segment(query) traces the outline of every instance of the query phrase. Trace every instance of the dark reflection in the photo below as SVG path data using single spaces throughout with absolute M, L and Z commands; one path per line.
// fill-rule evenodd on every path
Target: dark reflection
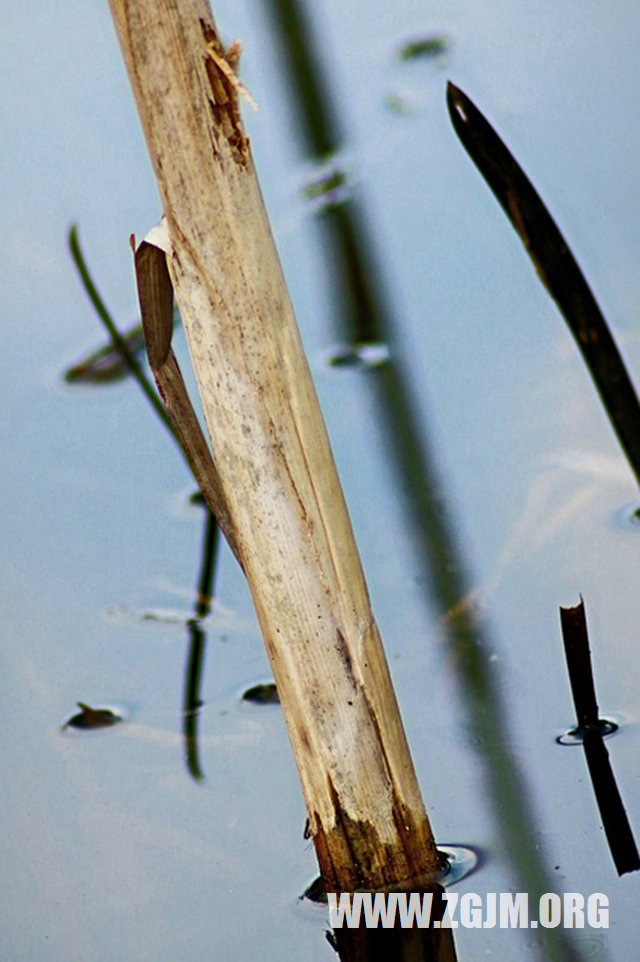
M 520 890 L 528 892 L 532 902 L 554 888 L 540 856 L 540 831 L 529 802 L 529 789 L 503 733 L 508 731 L 494 663 L 489 663 L 490 646 L 485 625 L 481 624 L 467 600 L 470 584 L 455 537 L 445 493 L 426 434 L 424 415 L 411 393 L 408 378 L 392 348 L 394 324 L 382 275 L 356 201 L 350 194 L 341 204 L 324 211 L 318 220 L 327 234 L 327 276 L 336 287 L 334 298 L 339 339 L 357 346 L 371 341 L 392 346 L 390 362 L 366 372 L 378 409 L 373 422 L 384 434 L 410 530 L 420 552 L 424 578 L 441 613 L 444 637 L 461 686 L 476 750 L 483 760 L 488 796 L 492 799 L 499 835 L 512 862 Z M 341 149 L 336 115 L 318 62 L 302 3 L 291 0 L 265 0 L 276 26 L 274 33 L 282 45 L 282 56 L 289 73 L 289 87 L 307 154 L 320 160 Z M 582 957 L 561 931 L 538 930 L 541 956 L 547 960 L 578 960 Z
M 447 100 L 452 123 L 462 143 L 501 205 L 524 244 L 541 280 L 557 304 L 566 321 L 587 366 L 615 432 L 636 478 L 640 484 L 640 404 L 627 370 L 605 319 L 576 260 L 539 195 L 511 153 L 479 110 L 463 92 L 450 83 L 448 87 Z
M 560 609 L 563 639 L 573 698 L 577 716 L 578 724 L 571 734 L 583 744 L 587 763 L 603 826 L 614 862 L 619 875 L 640 869 L 640 858 L 630 825 L 616 782 L 603 736 L 611 731 L 611 723 L 600 717 L 595 690 L 584 603 L 581 598 L 578 606 Z
M 205 777 L 200 760 L 198 737 L 199 714 L 203 703 L 200 695 L 206 645 L 206 635 L 201 626 L 201 622 L 210 613 L 213 594 L 219 536 L 219 529 L 214 516 L 205 505 L 204 533 L 201 564 L 195 604 L 195 617 L 187 623 L 190 640 L 188 648 L 185 674 L 183 708 L 183 734 L 187 767 L 193 778 L 199 781 Z
M 365 928 L 355 929 L 341 928 L 329 933 L 327 938 L 342 962 L 412 962 L 454 962 L 457 958 L 452 929 L 369 929 Z
M 619 875 L 640 870 L 640 857 L 628 818 L 618 788 L 602 733 L 596 729 L 587 729 L 583 735 L 583 742 L 585 755 L 605 833 L 616 869 Z

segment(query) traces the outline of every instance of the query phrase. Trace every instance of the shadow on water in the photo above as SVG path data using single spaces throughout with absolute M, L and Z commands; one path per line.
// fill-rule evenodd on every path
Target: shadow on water
M 483 763 L 486 785 L 500 833 L 520 886 L 534 901 L 553 888 L 540 853 L 540 831 L 530 804 L 527 782 L 504 736 L 509 729 L 500 695 L 495 662 L 490 665 L 487 630 L 466 600 L 469 595 L 469 581 L 449 513 L 444 485 L 439 477 L 425 429 L 425 417 L 412 395 L 401 363 L 392 351 L 389 363 L 370 369 L 368 376 L 379 414 L 374 420 L 382 432 L 394 466 L 407 520 L 418 540 L 423 568 L 433 597 L 441 613 L 443 633 L 459 682 L 474 738 L 473 747 Z M 370 342 L 391 343 L 394 332 L 393 312 L 388 305 L 379 264 L 356 198 L 343 191 L 339 202 L 330 203 L 321 211 L 320 224 L 326 234 L 331 255 L 326 272 L 338 289 L 336 303 L 341 306 L 342 322 L 339 336 L 354 345 Z M 303 4 L 295 0 L 265 0 L 282 50 L 282 58 L 289 75 L 289 89 L 300 126 L 305 152 L 320 162 L 343 147 L 334 107 L 316 54 L 320 46 L 314 42 Z M 545 959 L 578 960 L 583 956 L 560 930 L 538 930 L 539 948 Z

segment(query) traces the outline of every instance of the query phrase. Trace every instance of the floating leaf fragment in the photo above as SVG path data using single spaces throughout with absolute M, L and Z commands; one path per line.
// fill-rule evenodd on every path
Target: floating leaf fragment
M 93 708 L 86 704 L 78 701 L 77 705 L 81 710 L 70 718 L 68 722 L 62 727 L 66 728 L 70 727 L 72 728 L 86 730 L 94 730 L 112 726 L 122 721 L 122 717 L 111 709 L 105 708 Z
M 251 687 L 244 692 L 242 696 L 242 700 L 254 704 L 279 704 L 280 700 L 275 683 L 262 683 Z
M 435 59 L 441 57 L 446 54 L 450 47 L 450 41 L 445 36 L 434 34 L 415 39 L 407 42 L 401 46 L 398 52 L 398 58 L 402 60 L 429 59 Z

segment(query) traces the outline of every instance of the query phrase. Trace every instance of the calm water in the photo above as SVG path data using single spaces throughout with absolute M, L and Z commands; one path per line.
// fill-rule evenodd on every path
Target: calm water
M 224 37 L 244 41 L 242 76 L 261 108 L 247 119 L 257 165 L 339 466 L 424 794 L 439 841 L 477 848 L 481 864 L 457 891 L 604 892 L 611 900 L 611 929 L 563 934 L 492 930 L 455 932 L 458 957 L 630 959 L 638 937 L 639 875 L 616 877 L 581 749 L 554 743 L 574 721 L 559 628 L 558 606 L 586 601 L 600 709 L 623 723 L 607 747 L 632 828 L 640 835 L 637 588 L 640 527 L 627 521 L 637 491 L 570 336 L 499 208 L 454 136 L 446 112 L 443 87 L 450 77 L 483 108 L 539 187 L 584 268 L 633 372 L 640 378 L 637 161 L 640 17 L 634 3 L 538 4 L 377 2 L 309 4 L 315 53 L 332 122 L 324 132 L 306 122 L 274 28 L 273 1 L 225 2 L 214 9 Z M 182 737 L 185 673 L 193 647 L 192 619 L 201 561 L 202 512 L 188 500 L 194 486 L 161 427 L 129 379 L 105 387 L 65 385 L 63 370 L 104 340 L 65 250 L 66 229 L 75 219 L 99 286 L 123 328 L 137 314 L 127 236 L 142 235 L 159 217 L 157 196 L 105 3 L 41 4 L 37 16 L 7 12 L 3 37 L 3 331 L 2 687 L 5 717 L 0 958 L 9 962 L 73 960 L 330 959 L 326 914 L 297 900 L 317 870 L 285 728 L 277 705 L 242 702 L 242 692 L 270 675 L 244 580 L 226 547 L 221 547 L 212 612 L 206 620 L 196 759 Z M 329 359 L 362 334 L 387 341 L 392 361 L 381 366 L 331 366 Z M 124 722 L 101 729 L 60 730 L 81 702 L 122 713 Z M 358 298 L 343 255 L 349 231 L 355 232 L 365 284 Z M 443 41 L 412 59 L 400 56 L 407 44 L 427 38 Z M 325 212 L 316 184 L 329 178 L 335 208 Z M 464 597 L 471 619 L 450 615 Z M 176 335 L 183 370 L 189 365 L 181 333 Z M 318 159 L 323 135 L 335 157 Z

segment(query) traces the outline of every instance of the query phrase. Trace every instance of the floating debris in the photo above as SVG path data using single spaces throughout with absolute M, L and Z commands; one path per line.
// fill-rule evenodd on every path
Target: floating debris
M 249 703 L 262 705 L 271 704 L 279 704 L 280 700 L 275 683 L 261 683 L 251 687 L 244 692 L 242 696 L 242 700 Z
M 402 45 L 398 51 L 398 59 L 405 61 L 419 59 L 433 59 L 442 58 L 449 50 L 451 46 L 450 40 L 443 35 L 434 34 L 419 38 L 409 41 Z
M 86 704 L 78 701 L 76 704 L 82 710 L 70 718 L 63 727 L 63 729 L 72 728 L 82 730 L 94 730 L 109 727 L 123 721 L 123 718 L 113 710 L 108 708 L 93 708 Z
M 314 904 L 327 905 L 327 898 L 325 882 L 321 876 L 318 876 L 309 884 L 299 898 L 303 901 L 313 902 Z

